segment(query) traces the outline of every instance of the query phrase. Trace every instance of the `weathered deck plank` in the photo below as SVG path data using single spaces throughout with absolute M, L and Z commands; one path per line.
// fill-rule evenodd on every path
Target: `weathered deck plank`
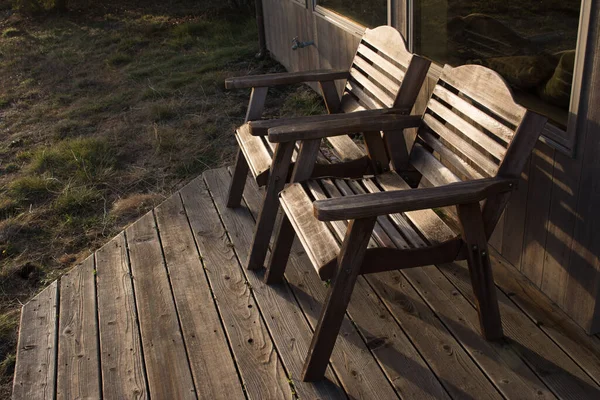
M 498 290 L 498 298 L 506 337 L 512 347 L 520 356 L 538 375 L 555 395 L 561 399 L 589 399 L 600 398 L 600 387 L 558 346 L 509 299 L 502 291 Z M 468 270 L 464 263 L 456 263 L 440 265 L 440 269 L 472 304 L 475 304 L 474 297 L 470 288 Z
M 149 212 L 126 230 L 126 238 L 130 255 L 130 260 L 134 289 L 150 395 L 154 398 L 196 399 L 195 389 L 179 324 L 168 277 L 157 232 L 153 213 Z
M 56 280 L 24 306 L 22 311 L 17 353 L 17 361 L 13 386 L 13 399 L 21 400 L 53 399 L 55 394 L 56 376 L 56 352 L 58 305 L 58 284 Z
M 422 357 L 371 290 L 360 278 L 349 306 L 349 312 L 376 358 L 371 361 L 367 361 L 373 356 L 356 352 L 355 357 L 360 356 L 368 360 L 357 363 L 378 362 L 395 389 L 405 398 L 426 398 L 431 397 L 443 399 L 447 394 Z M 312 268 L 310 261 L 297 245 L 292 252 L 286 272 L 286 276 L 313 327 L 315 326 L 328 290 Z M 341 380 L 353 385 L 360 385 L 362 380 L 356 380 L 355 369 L 345 361 L 349 356 L 344 351 L 357 352 L 363 345 L 361 337 L 357 334 L 351 321 L 346 319 L 339 333 L 346 340 L 337 342 L 332 355 L 332 363 Z M 260 207 L 261 195 L 255 183 L 249 179 L 244 196 L 250 210 L 256 215 Z M 376 366 L 367 364 L 363 368 L 373 368 Z M 337 346 L 343 346 L 338 351 Z M 346 375 L 345 380 L 342 374 Z
M 499 255 L 496 251 L 492 250 L 490 254 L 494 270 L 495 280 L 502 289 L 520 309 L 524 311 L 534 322 L 541 329 L 569 355 L 596 383 L 600 385 L 600 341 L 595 337 L 589 335 L 556 305 L 552 303 L 522 275 L 514 273 L 513 269 Z
M 350 398 L 395 398 L 396 394 L 374 359 L 370 356 L 369 351 L 348 319 L 342 326 L 342 336 L 344 340 L 338 341 L 338 345 L 332 356 L 332 362 L 333 368 Z M 224 223 L 229 228 L 238 225 L 236 230 L 240 236 L 252 237 L 253 223 L 252 216 L 246 208 L 244 212 L 246 221 L 243 226 L 239 226 L 240 221 L 236 219 L 234 214 L 223 215 Z M 221 189 L 223 183 L 231 178 L 225 169 L 218 170 L 218 178 L 221 183 L 213 186 L 218 190 L 212 192 L 213 196 L 218 207 L 224 204 L 224 193 Z M 236 248 L 242 260 L 248 257 L 250 247 L 239 242 Z M 301 366 L 304 361 L 312 335 L 312 330 L 309 335 L 302 338 L 307 343 L 306 349 L 296 361 Z M 249 180 L 244 195 L 245 199 L 251 191 L 258 195 L 257 186 Z M 316 325 L 316 319 L 318 315 L 313 315 L 311 310 L 311 315 L 307 315 L 313 329 Z M 258 207 L 249 206 L 250 210 L 254 211 L 257 216 Z M 325 290 L 323 283 L 317 279 L 319 287 Z M 302 303 L 299 293 L 295 291 L 296 298 Z M 315 273 L 311 270 L 311 278 L 317 277 Z M 301 369 L 300 367 L 297 375 L 299 378 Z M 305 315 L 307 310 L 303 306 Z M 264 290 L 270 290 L 266 286 Z M 261 281 L 259 285 L 264 285 Z
M 193 237 L 180 197 L 176 194 L 155 209 L 155 213 L 165 259 L 172 286 L 174 298 L 179 316 L 197 392 L 199 398 L 214 399 L 242 399 L 244 396 L 239 378 L 220 321 L 195 244 Z
M 105 398 L 109 399 L 113 398 L 146 399 L 148 395 L 135 302 L 124 234 L 120 234 L 96 252 L 96 279 L 98 298 L 99 337 L 102 379 L 102 391 Z
M 293 381 L 297 394 L 302 398 L 344 398 L 344 392 L 339 385 L 338 381 L 330 369 L 327 372 L 325 381 L 316 384 L 299 381 L 303 359 L 308 349 L 312 332 L 302 314 L 292 293 L 286 285 L 266 286 L 262 280 L 263 276 L 262 271 L 258 273 L 249 271 L 242 268 L 243 273 L 252 289 L 265 321 L 280 355 L 289 373 L 289 378 Z M 253 226 L 246 223 L 253 220 L 246 208 L 228 209 L 218 203 L 222 194 L 219 189 L 221 184 L 228 184 L 228 180 L 221 181 L 222 177 L 229 177 L 227 171 L 223 170 L 221 174 L 204 174 L 205 181 L 216 202 L 216 206 L 226 227 L 237 255 L 243 260 L 239 253 L 245 257 L 252 241 L 252 230 L 246 228 Z
M 81 265 L 62 276 L 60 283 L 60 304 L 58 350 L 57 399 L 94 398 L 100 398 L 100 366 L 97 329 L 95 273 L 94 256 L 92 255 L 85 260 Z
M 210 195 L 199 178 L 181 191 L 184 204 L 200 253 L 207 267 L 206 272 L 214 294 L 248 397 L 252 399 L 274 398 L 281 399 L 293 397 L 286 373 L 263 320 L 249 284 L 246 280 L 228 237 L 216 211 Z M 224 186 L 223 191 L 228 189 Z
M 241 209 L 224 209 L 225 192 L 230 175 L 223 169 L 208 173 L 213 198 L 200 177 L 114 239 L 23 307 L 13 392 L 14 399 L 95 398 L 117 399 L 126 398 L 292 398 L 294 389 L 300 398 L 345 398 L 423 398 L 592 399 L 600 398 L 600 337 L 589 336 L 492 250 L 492 259 L 507 339 L 499 343 L 487 343 L 478 335 L 478 322 L 467 269 L 460 263 L 359 277 L 328 371 L 329 380 L 315 385 L 297 381 L 327 288 L 312 269 L 306 255 L 295 245 L 288 265 L 285 284 L 269 286 L 262 283 L 262 271 L 245 271 L 239 262 L 247 256 L 261 193 L 251 180 Z M 126 235 L 130 245 L 131 264 L 127 252 Z

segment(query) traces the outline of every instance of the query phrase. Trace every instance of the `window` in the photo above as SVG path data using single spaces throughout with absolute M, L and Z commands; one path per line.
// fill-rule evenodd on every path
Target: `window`
M 316 0 L 316 5 L 325 8 L 350 19 L 366 27 L 373 28 L 382 25 L 387 25 L 388 5 L 388 0 Z
M 581 4 L 581 0 L 413 0 L 413 51 L 441 64 L 447 63 L 455 66 L 465 64 L 481 64 L 497 71 L 510 83 L 517 99 L 523 106 L 548 116 L 552 123 L 562 129 L 567 129 L 570 107 Z

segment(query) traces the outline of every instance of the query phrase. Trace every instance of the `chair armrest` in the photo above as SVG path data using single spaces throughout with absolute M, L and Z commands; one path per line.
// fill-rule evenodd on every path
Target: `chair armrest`
M 349 70 L 316 70 L 314 71 L 306 71 L 287 73 L 279 73 L 229 78 L 225 80 L 225 89 L 234 89 L 258 87 L 268 87 L 318 81 L 327 81 L 345 79 L 349 77 Z
M 250 133 L 254 136 L 264 136 L 268 134 L 268 130 L 274 128 L 289 125 L 297 125 L 320 122 L 338 120 L 351 120 L 351 119 L 363 116 L 368 117 L 377 117 L 385 115 L 406 115 L 410 114 L 410 110 L 397 108 L 387 108 L 385 109 L 368 110 L 356 111 L 351 113 L 329 114 L 271 119 L 249 121 Z
M 350 113 L 351 117 L 340 119 L 327 120 L 302 124 L 287 125 L 268 129 L 268 135 L 269 141 L 275 143 L 302 140 L 316 139 L 354 133 L 378 131 L 387 131 L 400 130 L 413 127 L 417 127 L 421 121 L 421 116 L 413 115 L 392 114 L 373 117 L 374 116 L 367 116 L 353 115 L 359 113 Z
M 464 182 L 454 183 L 438 187 L 371 193 L 315 201 L 313 204 L 315 216 L 322 221 L 351 220 L 432 208 L 479 202 L 493 195 L 511 191 L 517 186 L 518 180 L 496 177 Z

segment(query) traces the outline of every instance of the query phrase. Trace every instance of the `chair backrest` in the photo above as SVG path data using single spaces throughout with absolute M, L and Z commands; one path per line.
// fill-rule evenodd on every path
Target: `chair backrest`
M 424 70 L 414 71 L 407 77 L 407 72 L 413 60 L 413 54 L 408 51 L 403 37 L 395 28 L 388 26 L 381 26 L 374 29 L 367 29 L 361 40 L 350 69 L 350 77 L 346 84 L 341 103 L 341 112 L 350 112 L 358 110 L 387 108 L 398 106 L 397 102 L 401 99 L 409 102 L 408 106 L 412 106 L 427 72 L 429 63 L 424 63 Z M 410 92 L 415 96 L 410 104 L 410 99 L 403 99 L 403 92 Z M 413 85 L 404 85 L 405 81 L 413 83 Z M 416 85 L 416 93 L 413 92 Z M 416 76 L 415 72 L 420 72 Z
M 378 109 L 396 107 L 410 110 L 414 105 L 430 65 L 430 61 L 409 52 L 402 36 L 395 28 L 387 26 L 381 26 L 374 29 L 367 29 L 360 42 L 350 69 L 350 76 L 346 84 L 337 112 L 348 113 L 368 109 Z M 389 159 L 384 141 L 380 133 L 373 133 L 365 136 L 365 143 L 373 165 L 377 169 L 387 169 Z M 338 154 L 349 154 L 352 147 L 348 137 L 334 137 L 327 139 Z M 395 147 L 388 143 L 387 148 Z
M 437 186 L 459 181 L 498 176 L 518 179 L 547 119 L 522 107 L 515 102 L 508 85 L 499 74 L 483 66 L 467 65 L 454 68 L 445 66 L 424 112 L 422 122 L 417 133 L 417 138 L 410 152 L 410 162 L 431 185 Z M 491 235 L 509 196 L 503 195 L 487 201 L 483 208 L 486 231 Z

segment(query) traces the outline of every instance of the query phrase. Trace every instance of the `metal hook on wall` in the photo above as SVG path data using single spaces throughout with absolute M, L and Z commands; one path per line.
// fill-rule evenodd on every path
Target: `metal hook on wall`
M 299 41 L 299 40 L 298 36 L 297 36 L 293 38 L 292 43 L 292 50 L 296 50 L 300 48 L 304 48 L 315 44 L 314 41 Z

